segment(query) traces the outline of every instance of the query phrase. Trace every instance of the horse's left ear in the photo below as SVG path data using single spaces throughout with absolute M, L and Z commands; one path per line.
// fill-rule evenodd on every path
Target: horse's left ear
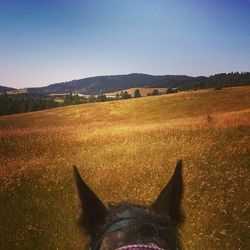
M 183 188 L 182 167 L 182 160 L 178 160 L 174 173 L 172 177 L 153 204 L 150 206 L 150 210 L 154 211 L 154 212 L 159 214 L 168 216 L 175 227 L 176 227 L 180 226 L 183 221 L 184 217 L 181 210 L 181 201 L 183 194 Z
M 80 219 L 80 225 L 84 228 L 87 233 L 93 237 L 96 233 L 99 227 L 104 223 L 106 215 L 107 215 L 108 211 L 104 204 L 102 202 L 98 197 L 88 186 L 83 180 L 81 177 L 79 172 L 76 166 L 73 166 L 73 169 L 77 186 L 80 199 L 82 208 L 82 213 Z

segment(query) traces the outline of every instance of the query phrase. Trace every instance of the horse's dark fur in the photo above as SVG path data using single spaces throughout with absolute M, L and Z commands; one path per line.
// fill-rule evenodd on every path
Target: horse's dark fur
M 182 169 L 182 163 L 180 160 L 177 164 L 175 171 L 171 179 L 151 206 L 147 207 L 125 203 L 114 205 L 108 205 L 107 209 L 96 195 L 87 185 L 82 179 L 76 167 L 74 167 L 74 171 L 79 194 L 83 211 L 80 220 L 80 224 L 90 237 L 90 243 L 98 242 L 109 227 L 118 221 L 123 219 L 136 218 L 136 223 L 132 224 L 106 235 L 103 239 L 100 245 L 100 249 L 105 250 L 113 250 L 121 246 L 133 244 L 143 244 L 154 243 L 160 247 L 169 250 L 173 250 L 180 249 L 181 244 L 179 238 L 178 230 L 183 221 L 183 216 L 181 210 L 181 201 L 183 192 Z

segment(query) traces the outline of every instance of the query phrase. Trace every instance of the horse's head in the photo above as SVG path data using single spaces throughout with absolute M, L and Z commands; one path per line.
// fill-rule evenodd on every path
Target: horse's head
M 80 220 L 81 225 L 90 237 L 90 242 L 89 246 L 91 250 L 123 250 L 132 249 L 137 250 L 149 249 L 161 250 L 159 249 L 172 250 L 180 249 L 180 243 L 178 235 L 178 231 L 179 227 L 183 221 L 183 216 L 181 210 L 181 202 L 183 191 L 182 168 L 182 160 L 177 163 L 174 174 L 168 183 L 161 192 L 157 199 L 148 207 L 141 206 L 124 203 L 116 205 L 110 205 L 106 207 L 97 196 L 87 185 L 82 179 L 76 167 L 74 165 L 74 171 L 82 208 L 82 214 Z

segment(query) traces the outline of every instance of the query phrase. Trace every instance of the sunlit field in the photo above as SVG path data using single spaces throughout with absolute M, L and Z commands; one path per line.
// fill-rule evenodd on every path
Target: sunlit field
M 111 202 L 128 201 L 143 204 L 151 204 L 170 177 L 178 159 L 183 159 L 185 190 L 183 204 L 186 220 L 182 229 L 182 239 L 185 249 L 199 250 L 228 249 L 250 249 L 250 180 L 249 176 L 250 154 L 250 87 L 216 90 L 205 90 L 101 103 L 86 104 L 30 113 L 0 117 L 0 249 L 82 249 L 86 240 L 76 224 L 79 208 L 78 199 L 72 173 L 72 165 L 76 164 L 85 180 L 105 203 Z
M 144 97 L 148 95 L 148 94 L 152 94 L 152 92 L 156 89 L 161 93 L 161 94 L 166 93 L 166 92 L 168 88 L 156 88 L 143 87 L 141 88 L 131 88 L 123 90 L 123 92 L 127 91 L 130 95 L 134 96 L 135 90 L 138 89 L 139 89 L 141 96 L 145 96 Z M 119 94 L 122 92 L 120 91 L 115 91 L 117 92 L 106 93 L 107 96 L 111 96 L 116 97 L 117 93 Z

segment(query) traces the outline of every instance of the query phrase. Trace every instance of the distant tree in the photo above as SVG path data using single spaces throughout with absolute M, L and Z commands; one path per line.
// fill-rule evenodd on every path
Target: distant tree
M 127 93 L 129 92 L 125 91 L 124 90 L 122 98 L 124 99 L 128 99 L 131 98 L 131 95 Z
M 96 96 L 92 95 L 90 97 L 89 95 L 88 101 L 91 102 L 96 102 L 97 100 Z
M 85 96 L 81 96 L 83 97 L 80 97 L 80 103 L 86 103 L 87 102 L 87 98 Z
M 134 97 L 137 98 L 141 97 L 140 90 L 138 89 L 137 88 L 134 92 Z
M 73 99 L 71 91 L 69 94 L 67 93 L 64 98 L 64 105 L 71 105 L 73 103 Z
M 72 96 L 72 104 L 80 104 L 81 102 L 80 103 L 80 98 L 78 94 L 76 94 Z
M 159 95 L 159 90 L 158 89 L 154 89 L 152 93 L 152 95 Z
M 102 94 L 100 96 L 99 94 L 97 98 L 99 102 L 103 102 L 107 101 L 107 99 L 106 95 Z
M 175 93 L 177 93 L 177 90 L 175 89 L 169 88 L 166 90 L 166 94 Z

